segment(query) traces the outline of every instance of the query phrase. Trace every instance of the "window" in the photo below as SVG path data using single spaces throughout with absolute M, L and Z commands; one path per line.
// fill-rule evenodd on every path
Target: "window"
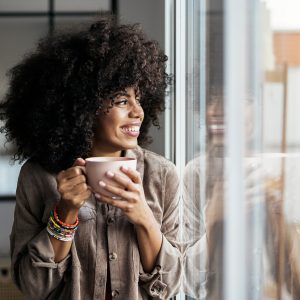
M 292 299 L 299 296 L 299 263 L 296 252 L 299 246 L 299 230 L 298 185 L 299 159 L 298 108 L 299 62 L 300 58 L 298 46 L 300 27 L 297 15 L 298 7 L 295 1 L 250 1 L 242 0 L 184 1 L 179 0 L 168 2 L 175 5 L 174 34 L 175 55 L 169 52 L 175 67 L 176 80 L 175 95 L 175 106 L 173 110 L 175 129 L 173 144 L 175 148 L 174 157 L 183 182 L 183 202 L 182 209 L 183 241 L 187 247 L 183 283 L 183 294 L 177 297 L 182 299 Z

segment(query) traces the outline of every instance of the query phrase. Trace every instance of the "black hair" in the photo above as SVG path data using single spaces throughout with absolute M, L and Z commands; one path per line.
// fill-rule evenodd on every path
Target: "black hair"
M 22 161 L 29 158 L 36 161 L 49 171 L 55 172 L 70 167 L 77 157 L 88 157 L 92 146 L 97 110 L 103 108 L 104 100 L 110 97 L 111 93 L 133 86 L 138 87 L 140 93 L 145 116 L 138 142 L 142 145 L 150 141 L 147 135 L 149 127 L 153 124 L 159 127 L 158 114 L 164 110 L 164 98 L 166 88 L 170 81 L 170 77 L 166 72 L 166 64 L 167 58 L 161 50 L 156 41 L 148 40 L 142 31 L 139 24 L 127 25 L 119 25 L 114 18 L 102 18 L 93 23 L 90 27 L 76 32 L 57 33 L 40 40 L 36 50 L 25 57 L 23 61 L 9 71 L 10 85 L 7 93 L 0 107 L 2 112 L 0 118 L 5 124 L 0 130 L 5 133 L 7 140 L 14 143 L 16 147 L 14 159 Z

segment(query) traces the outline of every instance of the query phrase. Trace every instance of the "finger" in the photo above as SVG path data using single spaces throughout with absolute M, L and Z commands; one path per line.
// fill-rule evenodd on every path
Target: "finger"
M 78 166 L 85 166 L 86 163 L 84 159 L 82 158 L 78 158 L 74 161 L 73 166 L 73 167 Z
M 85 182 L 75 186 L 67 186 L 63 185 L 58 188 L 59 193 L 61 194 L 63 198 L 71 198 L 79 195 L 85 192 L 90 189 Z
M 122 186 L 127 190 L 132 190 L 130 191 L 136 190 L 136 186 L 128 176 L 126 176 L 126 177 L 119 174 L 108 171 L 106 174 L 106 176 L 112 179 L 117 183 Z
M 63 199 L 72 201 L 75 203 L 77 203 L 87 199 L 91 196 L 91 190 L 86 184 L 81 187 L 78 186 L 74 188 L 71 190 L 66 190 L 60 191 L 60 193 Z
M 90 189 L 88 188 L 89 189 L 79 191 L 78 190 L 76 194 L 75 190 L 72 194 L 73 200 L 78 202 L 83 201 L 85 202 L 91 195 L 92 193 Z
M 81 175 L 74 177 L 66 181 L 62 184 L 64 187 L 65 188 L 72 188 L 76 186 L 81 184 L 86 183 L 86 177 L 84 175 Z
M 73 165 L 74 167 L 78 167 L 82 172 L 84 174 L 86 174 L 86 168 L 85 170 L 86 161 L 82 158 L 77 158 L 74 163 Z
M 91 197 L 92 193 L 91 189 L 89 188 L 82 194 L 82 198 L 86 200 L 85 201 Z
M 99 185 L 107 191 L 126 200 L 131 202 L 134 201 L 135 195 L 133 193 L 120 188 L 104 183 L 106 182 L 101 181 L 100 180 Z
M 143 184 L 142 183 L 142 179 L 141 181 L 140 173 L 137 171 L 133 169 L 122 166 L 121 169 L 121 171 L 125 174 L 135 183 Z
M 128 212 L 133 209 L 134 206 L 126 201 L 122 200 L 119 200 L 113 199 L 110 197 L 102 195 L 96 193 L 95 196 L 98 200 L 102 202 L 113 206 L 121 209 L 125 211 L 126 212 Z
M 85 174 L 85 167 L 81 167 L 77 166 L 76 167 L 72 167 L 66 170 L 62 171 L 58 174 L 57 179 L 59 181 L 65 181 L 71 179 L 80 175 Z

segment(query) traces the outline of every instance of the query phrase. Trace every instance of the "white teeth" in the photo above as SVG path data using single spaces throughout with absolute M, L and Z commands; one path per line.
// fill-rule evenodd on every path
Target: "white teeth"
M 139 132 L 139 128 L 141 127 L 138 126 L 133 126 L 129 127 L 123 127 L 123 129 L 127 132 Z
M 208 127 L 212 130 L 224 130 L 225 128 L 226 127 L 222 124 L 213 124 Z

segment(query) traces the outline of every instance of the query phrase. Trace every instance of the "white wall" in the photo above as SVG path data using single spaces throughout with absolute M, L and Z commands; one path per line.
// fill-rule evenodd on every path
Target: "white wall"
M 266 83 L 264 86 L 263 115 L 263 136 L 265 151 L 280 152 L 281 149 L 282 131 L 283 95 L 283 85 L 279 83 Z M 299 116 L 300 108 L 300 91 L 299 87 L 300 77 L 300 67 L 289 67 L 288 73 L 287 98 L 287 152 L 299 152 L 300 148 L 300 134 L 299 130 L 300 126 L 300 120 Z
M 290 151 L 300 151 L 300 120 L 299 116 L 300 110 L 300 90 L 299 86 L 300 80 L 300 67 L 293 67 L 295 68 L 290 67 L 288 74 L 288 115 L 287 134 L 287 138 L 289 146 Z

